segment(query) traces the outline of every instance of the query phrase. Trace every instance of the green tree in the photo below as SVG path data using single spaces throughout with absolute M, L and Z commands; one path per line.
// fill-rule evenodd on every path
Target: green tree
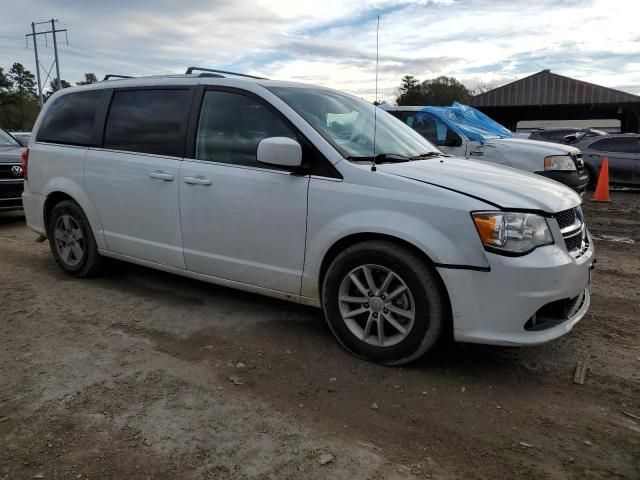
M 50 82 L 49 87 L 50 93 L 51 91 L 50 95 L 58 90 L 58 82 L 57 78 L 53 78 Z M 63 79 L 61 79 L 60 83 L 62 89 L 71 87 L 71 84 L 67 81 Z
M 401 85 L 399 88 L 399 95 L 397 99 L 398 105 L 420 105 L 420 98 L 421 94 L 420 87 L 420 81 L 412 75 L 405 75 L 401 81 Z
M 0 92 L 5 91 L 7 91 L 11 89 L 13 85 L 13 83 L 8 76 L 4 73 L 4 69 L 0 66 Z
M 402 78 L 402 83 L 399 89 L 400 93 L 397 99 L 398 105 L 418 105 L 441 106 L 449 106 L 454 102 L 466 103 L 470 99 L 471 93 L 469 89 L 456 79 L 452 77 L 441 76 L 433 79 L 426 80 L 420 83 L 415 77 L 408 75 Z
M 84 76 L 84 80 L 80 81 L 81 82 L 76 82 L 76 85 L 84 85 L 96 83 L 98 81 L 97 76 L 93 73 L 85 73 Z
M 13 88 L 21 95 L 36 95 L 35 80 L 35 76 L 28 70 L 26 70 L 22 64 L 16 62 L 12 66 L 8 73 L 9 78 L 13 84 Z
M 30 129 L 37 116 L 38 110 L 37 99 L 35 85 L 35 76 L 21 64 L 16 62 L 11 66 L 3 81 L 0 77 L 1 88 L 2 94 L 0 98 L 0 121 L 5 128 L 20 130 L 26 129 Z

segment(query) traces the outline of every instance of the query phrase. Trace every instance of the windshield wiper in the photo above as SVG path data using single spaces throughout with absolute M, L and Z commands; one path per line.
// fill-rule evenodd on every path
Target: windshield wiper
M 410 157 L 398 154 L 390 153 L 386 153 L 382 154 L 378 154 L 375 156 L 375 164 L 388 163 L 399 163 L 411 161 L 415 157 Z M 374 156 L 351 156 L 346 159 L 353 161 L 374 161 Z
M 428 158 L 448 156 L 440 152 L 432 151 L 413 156 L 408 156 L 392 153 L 377 154 L 375 157 L 375 164 L 392 163 L 399 163 L 413 161 Z M 372 156 L 351 156 L 346 159 L 353 161 L 373 161 L 374 157 Z
M 414 160 L 426 158 L 439 157 L 444 156 L 446 155 L 441 152 L 431 151 L 432 152 L 428 152 L 424 153 L 411 157 L 412 160 Z

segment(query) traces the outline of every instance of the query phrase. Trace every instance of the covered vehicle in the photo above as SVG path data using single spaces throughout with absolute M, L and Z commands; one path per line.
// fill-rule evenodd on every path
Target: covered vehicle
M 13 136 L 6 131 L 0 128 L 0 211 L 6 210 L 17 209 L 22 207 L 21 195 L 23 190 L 23 184 L 22 153 L 25 149 Z
M 411 127 L 445 153 L 461 157 L 478 159 L 535 173 L 560 182 L 580 193 L 585 191 L 589 181 L 589 174 L 585 172 L 581 151 L 575 147 L 553 143 L 536 141 L 513 137 L 510 131 L 481 112 L 471 107 L 454 102 L 451 107 L 405 106 L 382 108 Z

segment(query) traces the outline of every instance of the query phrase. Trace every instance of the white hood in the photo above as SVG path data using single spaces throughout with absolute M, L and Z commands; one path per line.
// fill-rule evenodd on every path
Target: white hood
M 574 207 L 581 203 L 580 197 L 572 190 L 559 183 L 541 176 L 506 167 L 490 164 L 486 162 L 450 157 L 444 157 L 392 164 L 380 164 L 377 170 L 434 185 L 474 197 L 501 208 L 510 209 L 542 210 L 548 213 L 554 213 Z
M 487 144 L 494 145 L 520 152 L 524 150 L 531 152 L 539 152 L 542 158 L 549 155 L 566 155 L 571 153 L 576 154 L 580 153 L 580 149 L 566 145 L 556 143 L 519 138 L 515 138 L 501 138 L 489 139 L 484 143 Z

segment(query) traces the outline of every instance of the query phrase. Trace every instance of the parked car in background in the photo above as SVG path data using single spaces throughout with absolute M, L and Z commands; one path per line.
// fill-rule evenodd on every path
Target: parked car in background
M 22 161 L 21 155 L 26 150 L 13 136 L 6 131 L 0 128 L 0 211 L 21 208 L 22 204 L 21 196 L 23 189 L 23 170 L 21 165 Z
M 568 128 L 556 128 L 542 129 L 531 132 L 528 138 L 531 140 L 537 140 L 565 144 L 573 144 L 586 138 L 608 135 L 608 133 L 603 131 L 589 128 Z
M 11 135 L 18 140 L 21 145 L 27 147 L 28 145 L 31 134 L 31 132 L 11 132 Z
M 538 345 L 568 333 L 587 312 L 594 248 L 580 209 L 580 196 L 556 182 L 510 168 L 446 156 L 416 132 L 363 99 L 328 88 L 262 79 L 231 78 L 224 76 L 181 75 L 108 81 L 57 91 L 40 111 L 25 159 L 27 175 L 23 197 L 28 226 L 48 238 L 54 259 L 66 274 L 82 277 L 97 273 L 106 256 L 218 284 L 323 308 L 329 327 L 342 345 L 358 356 L 395 366 L 421 357 L 448 331 L 459 341 L 508 345 Z
M 610 184 L 620 186 L 640 186 L 640 134 L 608 134 L 604 136 L 587 137 L 573 144 L 582 150 L 586 168 L 589 175 L 591 185 L 594 186 L 599 176 L 603 158 L 607 157 L 609 161 L 609 178 Z
M 585 191 L 590 178 L 584 170 L 582 155 L 579 149 L 569 146 L 520 138 L 514 138 L 511 132 L 479 111 L 468 106 L 455 103 L 450 107 L 431 107 L 415 106 L 381 107 L 386 111 L 411 127 L 445 153 L 456 156 L 475 159 L 511 167 L 530 172 L 558 181 L 580 193 Z

